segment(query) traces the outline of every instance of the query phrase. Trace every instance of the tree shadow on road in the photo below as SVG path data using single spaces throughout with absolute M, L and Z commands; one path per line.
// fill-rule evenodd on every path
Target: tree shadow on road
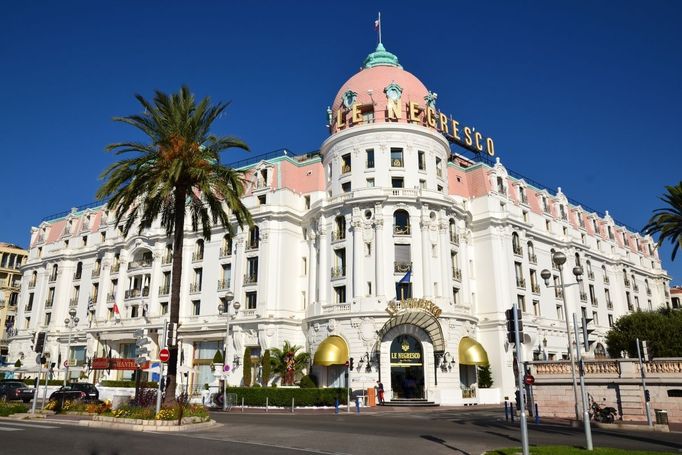
M 421 438 L 426 440 L 429 441 L 437 443 L 451 450 L 456 451 L 464 455 L 471 455 L 470 453 L 456 447 L 454 447 L 446 443 L 446 441 L 444 440 L 431 435 L 420 435 Z

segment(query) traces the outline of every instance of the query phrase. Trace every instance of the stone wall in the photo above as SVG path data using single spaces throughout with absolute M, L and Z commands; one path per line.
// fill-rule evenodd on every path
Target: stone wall
M 621 360 L 594 360 L 585 362 L 585 380 L 587 392 L 600 404 L 617 408 L 624 421 L 646 421 L 644 399 L 641 383 L 639 364 L 631 359 Z M 540 415 L 570 418 L 574 418 L 574 395 L 571 378 L 570 361 L 559 361 L 557 362 L 529 362 L 528 367 L 535 378 L 533 389 L 533 396 L 539 408 Z M 658 359 L 645 363 L 645 369 L 647 388 L 650 392 L 652 418 L 655 422 L 655 409 L 667 410 L 670 423 L 682 423 L 682 366 L 682 359 L 674 359 Z M 578 384 L 578 392 L 580 397 L 579 380 L 575 379 Z

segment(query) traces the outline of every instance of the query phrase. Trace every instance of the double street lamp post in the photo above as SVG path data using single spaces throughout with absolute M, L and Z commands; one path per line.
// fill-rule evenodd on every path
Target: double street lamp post
M 76 313 L 77 313 L 75 308 L 71 308 L 69 311 L 69 317 L 64 320 L 66 326 L 69 330 L 68 336 L 68 340 L 65 365 L 65 373 L 63 385 L 66 386 L 68 377 L 69 376 L 70 360 L 69 361 L 70 356 L 71 342 L 73 330 L 77 325 L 79 321 L 79 317 L 76 317 Z
M 224 303 L 219 304 L 218 309 L 221 314 L 226 318 L 226 331 L 224 345 L 224 365 L 227 365 L 229 338 L 229 333 L 231 317 L 229 313 L 230 302 L 234 299 L 234 293 L 229 290 L 225 296 Z M 224 377 L 223 382 L 223 411 L 227 411 L 227 378 L 225 369 L 223 366 L 223 373 Z M 236 315 L 240 307 L 240 303 L 237 301 L 232 304 Z

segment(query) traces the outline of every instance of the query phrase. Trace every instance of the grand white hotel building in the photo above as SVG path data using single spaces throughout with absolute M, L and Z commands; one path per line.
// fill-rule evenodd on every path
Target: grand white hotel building
M 418 79 L 399 65 L 397 57 L 380 46 L 365 59 L 362 69 L 343 84 L 328 111 L 330 134 L 318 153 L 298 157 L 285 151 L 249 165 L 246 203 L 257 225 L 228 242 L 218 227 L 209 242 L 186 226 L 179 338 L 181 352 L 179 369 L 193 388 L 215 381 L 211 366 L 215 351 L 224 347 L 226 321 L 217 308 L 229 290 L 242 306 L 232 319 L 226 360 L 232 367 L 229 383 L 241 382 L 245 347 L 255 355 L 289 341 L 302 346 L 316 358 L 311 368 L 321 386 L 343 385 L 346 360 L 355 359 L 349 385 L 357 390 L 383 381 L 387 399 L 422 398 L 445 404 L 477 401 L 475 366 L 489 360 L 499 396 L 513 391 L 512 350 L 507 343 L 504 311 L 516 301 L 523 310 L 525 333 L 523 346 L 525 359 L 559 359 L 567 355 L 565 317 L 560 291 L 544 285 L 539 271 L 549 269 L 556 284 L 559 272 L 549 259 L 554 250 L 566 253 L 565 280 L 573 281 L 570 271 L 578 262 L 585 270 L 583 283 L 565 288 L 569 311 L 594 317 L 600 341 L 591 355 L 604 355 L 604 335 L 615 319 L 629 312 L 669 305 L 668 277 L 651 240 L 569 200 L 560 190 L 551 192 L 510 173 L 494 154 L 494 142 L 436 109 L 436 96 Z M 35 368 L 31 337 L 38 331 L 47 331 L 47 351 L 58 376 L 65 375 L 64 360 L 71 359 L 70 376 L 88 375 L 89 380 L 127 378 L 131 371 L 88 370 L 88 361 L 98 357 L 135 358 L 133 331 L 142 327 L 156 342 L 169 310 L 171 242 L 159 226 L 124 238 L 112 214 L 100 206 L 69 211 L 32 229 L 29 258 L 24 267 L 18 313 L 10 347 L 10 362 L 21 357 L 25 369 Z M 470 158 L 451 152 L 452 141 L 480 153 Z M 63 324 L 71 308 L 75 308 L 80 321 L 72 331 Z M 114 303 L 121 310 L 120 320 L 114 313 Z M 69 331 L 73 337 L 67 353 Z

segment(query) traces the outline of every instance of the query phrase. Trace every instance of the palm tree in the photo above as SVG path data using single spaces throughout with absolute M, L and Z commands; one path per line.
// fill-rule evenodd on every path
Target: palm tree
M 654 210 L 654 214 L 643 229 L 643 232 L 648 235 L 659 234 L 658 243 L 659 248 L 667 239 L 673 245 L 672 256 L 673 261 L 679 248 L 682 244 L 682 181 L 675 186 L 666 186 L 667 193 L 659 198 L 668 206 Z
M 291 344 L 286 340 L 282 349 L 276 348 L 270 349 L 271 355 L 270 360 L 272 367 L 272 372 L 280 376 L 282 385 L 293 385 L 295 378 L 299 376 L 303 369 L 307 368 L 310 361 L 310 354 L 306 352 L 297 353 L 303 347 Z
M 170 308 L 170 322 L 178 325 L 179 315 L 182 257 L 186 215 L 189 211 L 193 230 L 197 232 L 200 224 L 203 238 L 210 240 L 212 224 L 219 222 L 231 237 L 236 229 L 230 222 L 230 215 L 234 216 L 239 227 L 253 224 L 251 215 L 241 201 L 244 191 L 244 173 L 220 164 L 220 152 L 232 148 L 249 149 L 245 143 L 235 137 L 217 137 L 209 133 L 211 125 L 227 107 L 227 103 L 212 105 L 208 97 L 197 102 L 187 86 L 183 86 L 178 93 L 169 95 L 156 90 L 152 103 L 139 95 L 135 96 L 144 109 L 144 114 L 125 117 L 115 117 L 114 121 L 130 124 L 148 136 L 148 142 L 121 142 L 108 145 L 106 150 L 118 154 L 135 153 L 133 157 L 113 163 L 99 177 L 105 181 L 97 193 L 98 200 L 108 199 L 107 208 L 115 211 L 117 223 L 124 221 L 124 236 L 139 219 L 138 232 L 150 227 L 155 220 L 159 219 L 168 236 L 173 238 L 172 278 Z M 167 404 L 175 399 L 178 347 L 169 342 L 168 385 Z

